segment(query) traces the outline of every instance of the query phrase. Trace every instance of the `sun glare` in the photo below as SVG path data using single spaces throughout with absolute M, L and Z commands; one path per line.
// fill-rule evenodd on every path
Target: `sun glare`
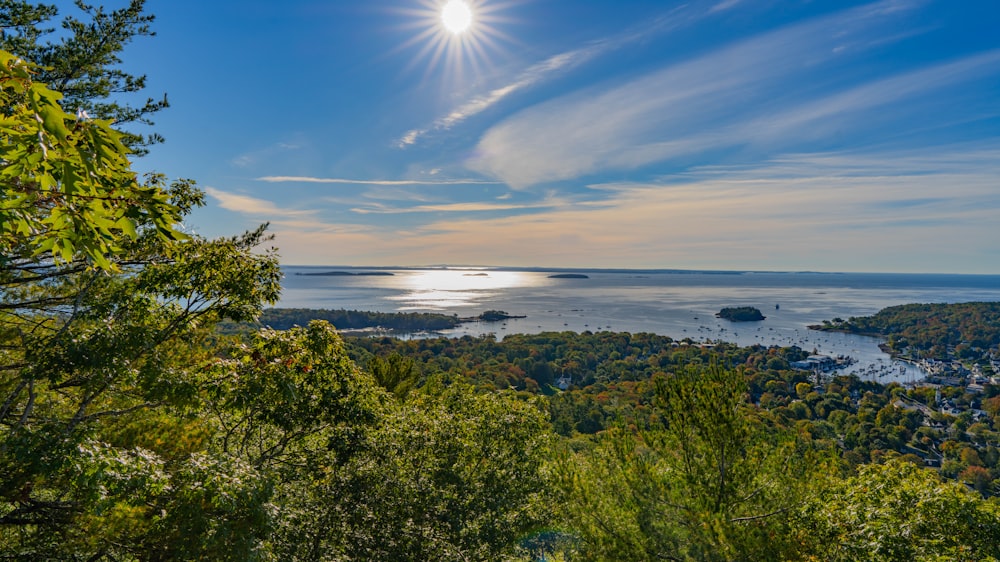
M 473 22 L 473 14 L 469 5 L 463 0 L 450 0 L 444 6 L 441 13 L 441 19 L 442 23 L 447 30 L 456 35 L 467 31 L 471 26 Z
M 403 271 L 395 277 L 386 277 L 385 280 L 395 288 L 402 288 L 405 292 L 400 295 L 387 298 L 403 303 L 399 310 L 445 310 L 450 308 L 476 306 L 495 295 L 498 290 L 523 287 L 544 286 L 549 280 L 543 275 L 535 273 L 489 270 L 481 269 Z
M 490 65 L 489 54 L 499 50 L 499 41 L 510 41 L 496 25 L 509 19 L 501 14 L 509 5 L 512 0 L 416 0 L 416 7 L 399 10 L 399 14 L 411 20 L 403 26 L 415 28 L 419 31 L 397 49 L 403 50 L 416 47 L 413 57 L 413 65 L 422 60 L 428 61 L 428 72 L 440 66 L 453 76 L 459 76 L 466 71 L 479 72 L 482 65 Z

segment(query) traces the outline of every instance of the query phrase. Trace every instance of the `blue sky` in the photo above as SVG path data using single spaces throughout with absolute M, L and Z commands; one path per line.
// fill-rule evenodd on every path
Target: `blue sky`
M 398 265 L 462 264 L 579 267 L 1000 273 L 1000 3 L 993 0 L 886 0 L 871 2 L 808 0 L 607 1 L 587 0 L 472 0 L 473 25 L 459 36 L 442 29 L 439 0 L 375 1 L 148 0 L 158 37 L 137 40 L 125 53 L 125 67 L 149 74 L 149 92 L 168 94 L 173 106 L 155 119 L 166 141 L 136 167 L 194 179 L 208 192 L 208 206 L 191 216 L 187 227 L 207 236 L 230 235 L 268 220 L 285 264 Z

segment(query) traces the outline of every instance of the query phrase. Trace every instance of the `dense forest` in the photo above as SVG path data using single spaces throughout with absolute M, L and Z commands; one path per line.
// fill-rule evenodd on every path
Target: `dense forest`
M 984 360 L 990 353 L 1000 357 L 1000 302 L 983 303 L 931 304 L 910 304 L 886 308 L 869 317 L 852 317 L 846 320 L 837 318 L 812 328 L 816 329 L 873 335 L 885 338 L 889 349 L 895 354 L 915 358 L 926 358 L 944 361 L 954 358 Z
M 837 449 L 837 455 L 851 467 L 897 457 L 919 464 L 936 466 L 943 477 L 968 483 L 987 496 L 995 492 L 993 481 L 1000 477 L 1000 416 L 1000 389 L 988 384 L 983 393 L 971 392 L 963 386 L 904 388 L 897 384 L 885 385 L 835 373 L 818 377 L 812 372 L 790 369 L 789 364 L 808 355 L 798 347 L 741 347 L 726 343 L 707 345 L 650 334 L 561 332 L 529 335 L 513 334 L 498 342 L 493 337 L 448 339 L 443 338 L 402 341 L 390 338 L 347 338 L 347 352 L 358 364 L 370 364 L 374 358 L 404 360 L 417 377 L 443 373 L 489 391 L 513 389 L 523 396 L 547 395 L 548 416 L 555 434 L 574 439 L 599 433 L 623 422 L 635 430 L 647 430 L 662 422 L 662 411 L 656 407 L 656 385 L 680 371 L 718 367 L 739 372 L 745 387 L 745 399 L 778 424 L 809 434 L 815 442 Z M 959 411 L 948 414 L 939 411 L 938 400 L 946 401 Z M 559 380 L 569 383 L 564 392 L 557 387 Z
M 465 318 L 435 313 L 407 313 L 395 312 L 391 313 L 337 309 L 269 308 L 263 310 L 259 318 L 255 321 L 238 323 L 229 321 L 221 322 L 218 328 L 220 332 L 227 334 L 245 333 L 262 328 L 268 328 L 281 330 L 306 326 L 314 320 L 320 320 L 330 323 L 342 331 L 360 331 L 399 335 L 406 334 L 421 334 L 452 329 L 464 322 L 494 322 L 514 318 L 525 318 L 497 310 L 488 310 L 475 317 Z
M 80 18 L 60 16 L 57 7 L 14 0 L 0 3 L 0 330 L 0 559 L 29 561 L 282 560 L 337 561 L 742 560 L 993 560 L 1000 558 L 1000 504 L 994 499 L 1000 399 L 991 385 L 979 395 L 960 387 L 940 390 L 944 398 L 969 408 L 957 416 L 931 410 L 935 393 L 834 375 L 821 379 L 788 366 L 804 352 L 796 348 L 701 346 L 648 334 L 570 333 L 451 339 L 344 338 L 323 319 L 286 329 L 257 327 L 228 334 L 217 329 L 225 322 L 254 326 L 279 297 L 280 268 L 265 227 L 213 240 L 182 231 L 182 222 L 205 198 L 191 181 L 136 175 L 132 162 L 163 139 L 124 130 L 150 123 L 167 99 L 126 103 L 146 82 L 120 68 L 121 52 L 131 41 L 152 35 L 153 19 L 139 0 L 111 10 L 79 3 Z
M 311 320 L 320 320 L 327 321 L 342 330 L 353 330 L 375 328 L 393 332 L 406 333 L 443 330 L 456 327 L 462 322 L 455 316 L 430 313 L 387 313 L 347 310 L 268 308 L 263 311 L 256 326 L 260 327 L 264 326 L 275 329 L 288 329 L 294 326 L 307 326 Z

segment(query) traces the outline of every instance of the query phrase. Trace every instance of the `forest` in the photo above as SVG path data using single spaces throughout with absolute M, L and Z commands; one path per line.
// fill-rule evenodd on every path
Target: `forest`
M 869 317 L 852 317 L 846 320 L 836 318 L 811 328 L 832 331 L 839 331 L 878 336 L 886 339 L 888 349 L 894 354 L 905 357 L 933 359 L 943 361 L 956 358 L 968 360 L 983 361 L 992 354 L 1000 357 L 1000 302 L 973 302 L 950 304 L 910 304 L 886 308 Z
M 269 308 L 264 310 L 254 326 L 258 328 L 266 326 L 275 329 L 286 329 L 296 326 L 306 326 L 311 320 L 324 320 L 343 330 L 374 328 L 396 333 L 407 333 L 444 330 L 456 327 L 462 322 L 455 316 L 430 313 L 385 313 L 365 311 L 280 308 Z M 230 330 L 236 330 L 237 326 L 230 326 Z
M 221 323 L 254 325 L 279 298 L 281 268 L 266 227 L 212 240 L 184 230 L 181 224 L 206 198 L 191 180 L 136 174 L 132 163 L 165 139 L 142 133 L 167 100 L 141 97 L 146 78 L 121 69 L 121 53 L 134 39 L 152 36 L 155 20 L 141 0 L 113 9 L 76 3 L 83 17 L 61 16 L 57 7 L 15 0 L 0 3 L 0 356 L 0 560 L 46 561 L 247 560 L 367 561 L 710 560 L 996 560 L 1000 557 L 1000 506 L 995 498 L 1000 397 L 993 387 L 974 397 L 961 388 L 944 391 L 969 414 L 920 416 L 935 395 L 838 376 L 817 379 L 788 365 L 805 354 L 801 349 L 699 345 L 649 334 L 567 333 L 456 339 L 345 338 L 324 319 L 282 329 L 219 330 Z
M 512 334 L 499 341 L 489 337 L 480 338 L 400 340 L 389 338 L 347 338 L 347 351 L 354 362 L 364 365 L 391 358 L 421 376 L 446 374 L 455 379 L 469 382 L 486 391 L 513 390 L 524 397 L 547 396 L 548 415 L 553 431 L 575 443 L 623 424 L 642 432 L 662 424 L 663 413 L 657 406 L 656 384 L 685 369 L 720 368 L 740 372 L 746 401 L 781 426 L 793 428 L 825 447 L 834 447 L 838 457 L 852 467 L 899 457 L 919 465 L 935 465 L 940 476 L 962 482 L 991 497 L 996 491 L 993 483 L 1000 475 L 1000 432 L 1000 388 L 988 384 L 983 394 L 971 392 L 964 387 L 903 387 L 897 383 L 883 385 L 851 375 L 821 375 L 788 367 L 808 354 L 798 347 L 739 346 L 722 342 L 708 345 L 651 334 L 561 332 L 529 335 Z M 937 406 L 938 394 L 961 412 L 943 414 Z M 560 379 L 570 383 L 564 392 L 556 387 Z

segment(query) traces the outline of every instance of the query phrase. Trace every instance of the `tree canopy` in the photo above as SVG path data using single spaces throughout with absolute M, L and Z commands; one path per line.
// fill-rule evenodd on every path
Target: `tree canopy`
M 121 128 L 131 125 L 153 125 L 152 115 L 168 106 L 166 95 L 156 99 L 149 97 L 135 105 L 128 100 L 146 88 L 146 76 L 133 74 L 122 69 L 121 52 L 136 38 L 156 35 L 150 27 L 156 16 L 145 12 L 145 0 L 128 0 L 127 5 L 119 9 L 107 10 L 103 6 L 89 4 L 82 0 L 73 0 L 79 16 L 64 15 L 56 28 L 51 21 L 60 15 L 58 5 L 28 2 L 24 0 L 0 0 L 0 49 L 13 53 L 37 66 L 38 81 L 63 94 L 62 106 L 71 113 L 84 112 L 93 118 L 111 121 L 118 129 L 124 144 L 139 154 L 145 153 L 147 146 L 164 140 L 156 133 L 127 132 Z
M 0 104 L 4 114 L 0 122 L 0 178 L 4 189 L 0 201 L 0 266 L 9 271 L 23 265 L 51 260 L 67 264 L 79 256 L 99 268 L 107 270 L 115 267 L 108 258 L 122 252 L 126 241 L 134 241 L 143 228 L 153 229 L 162 238 L 177 239 L 183 236 L 175 230 L 183 210 L 171 200 L 171 193 L 157 182 L 141 184 L 132 170 L 121 133 L 111 128 L 110 122 L 68 114 L 61 106 L 62 95 L 36 80 L 37 67 L 12 54 L 0 51 Z

